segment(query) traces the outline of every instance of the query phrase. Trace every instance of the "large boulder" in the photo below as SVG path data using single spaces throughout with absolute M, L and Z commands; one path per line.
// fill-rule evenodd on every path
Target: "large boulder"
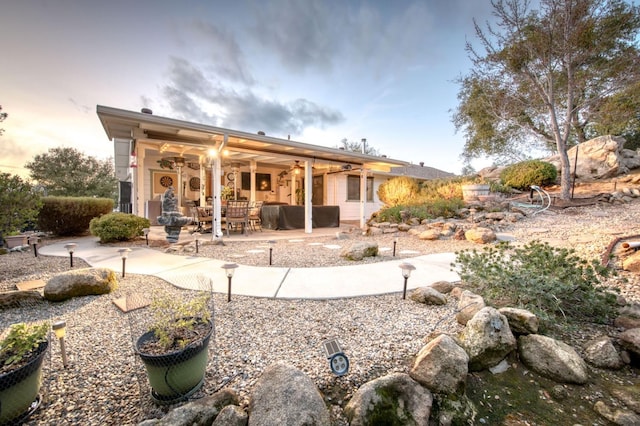
M 482 296 L 475 294 L 465 289 L 460 295 L 457 307 L 458 311 L 456 314 L 456 319 L 459 324 L 464 325 L 478 312 L 486 306 Z
M 228 405 L 222 409 L 211 426 L 246 426 L 248 422 L 248 416 L 244 410 L 240 406 L 234 405 Z
M 267 367 L 254 387 L 249 404 L 249 426 L 274 425 L 307 426 L 330 425 L 330 416 L 322 396 L 311 379 L 298 369 L 282 363 L 278 363 Z
M 511 331 L 506 317 L 498 312 L 495 308 L 489 307 L 485 307 L 477 313 L 472 319 L 468 321 L 465 327 L 459 336 L 460 343 L 469 356 L 469 371 L 478 371 L 495 366 L 511 352 L 516 349 L 516 340 Z
M 413 366 L 409 374 L 415 380 L 435 393 L 441 393 L 448 394 L 455 393 L 463 388 L 466 380 L 469 358 L 465 350 L 458 345 L 452 337 L 442 334 L 431 341 L 421 349 L 416 358 Z
M 118 282 L 116 273 L 112 270 L 107 268 L 83 268 L 69 271 L 56 275 L 48 280 L 44 288 L 44 298 L 50 301 L 63 301 L 74 297 L 90 295 L 98 295 L 110 293 L 118 288 Z
M 365 257 L 373 257 L 378 255 L 378 244 L 373 242 L 361 242 L 354 242 L 351 246 L 347 247 L 341 252 L 341 256 L 349 260 L 358 261 L 362 260 Z
M 139 424 L 139 426 L 209 426 L 227 405 L 238 405 L 238 397 L 233 391 L 224 389 L 212 395 L 201 398 L 174 409 L 160 419 L 155 419 L 147 420 Z
M 623 367 L 624 363 L 610 338 L 606 336 L 602 336 L 602 337 L 591 340 L 585 344 L 584 350 L 585 358 L 589 363 L 599 368 L 614 369 L 619 369 Z
M 509 307 L 499 308 L 499 312 L 507 318 L 511 332 L 517 335 L 526 334 L 538 334 L 539 320 L 537 316 L 529 311 L 524 309 L 522 309 Z
M 409 296 L 410 299 L 416 302 L 425 304 L 430 305 L 444 305 L 448 302 L 446 296 L 441 293 L 433 288 L 429 286 L 423 286 L 425 287 L 420 287 L 412 291 Z
M 402 373 L 394 373 L 366 383 L 358 389 L 345 408 L 345 412 L 351 426 L 358 426 L 382 424 L 390 424 L 424 426 L 428 426 L 433 400 L 431 392 L 412 379 L 409 375 Z
M 640 273 L 640 252 L 636 252 L 624 258 L 622 262 L 622 266 L 623 270 L 635 273 Z
M 476 243 L 480 244 L 484 244 L 495 241 L 497 237 L 494 231 L 488 228 L 482 227 L 475 227 L 467 230 L 464 235 L 465 235 L 466 240 Z
M 577 178 L 582 178 L 599 179 L 613 177 L 619 174 L 627 173 L 629 170 L 624 164 L 622 152 L 623 146 L 625 142 L 624 138 L 607 135 L 598 137 L 582 143 L 569 149 L 567 153 L 570 163 L 570 170 L 573 172 L 575 168 Z M 561 162 L 559 154 L 545 160 L 553 165 L 561 172 Z M 577 161 L 577 168 L 576 165 L 576 150 L 578 150 Z
M 0 292 L 0 309 L 8 308 L 12 308 L 32 305 L 38 303 L 44 303 L 44 300 L 40 292 L 33 290 L 27 290 L 23 291 L 16 291 Z
M 545 336 L 534 334 L 529 335 L 523 335 L 518 338 L 518 350 L 521 361 L 529 368 L 535 372 L 557 382 L 565 383 L 584 384 L 588 381 L 588 368 L 586 364 L 573 348 L 563 342 Z
M 640 356 L 640 328 L 634 328 L 625 331 L 619 335 L 619 339 L 622 346 L 626 349 L 635 354 Z

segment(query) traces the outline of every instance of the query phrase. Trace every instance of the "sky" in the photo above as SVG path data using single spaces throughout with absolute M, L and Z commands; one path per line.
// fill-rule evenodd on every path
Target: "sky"
M 450 117 L 458 104 L 456 79 L 468 72 L 471 65 L 464 44 L 475 39 L 473 19 L 481 23 L 491 18 L 490 0 L 400 0 L 376 1 L 322 0 L 185 0 L 179 1 L 143 0 L 9 0 L 0 6 L 1 73 L 0 82 L 0 104 L 9 116 L 2 124 L 0 171 L 28 177 L 25 163 L 55 147 L 72 147 L 102 160 L 113 156 L 113 148 L 96 114 L 97 104 L 136 112 L 145 107 L 162 116 L 250 132 L 264 131 L 266 135 L 337 148 L 343 138 L 357 143 L 366 137 L 368 144 L 386 156 L 459 174 L 463 166 L 460 156 L 464 146 L 464 133 L 457 133 Z

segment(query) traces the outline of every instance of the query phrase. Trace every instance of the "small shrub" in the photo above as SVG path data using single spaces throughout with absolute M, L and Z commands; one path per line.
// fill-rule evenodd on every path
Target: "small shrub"
M 561 321 L 577 321 L 605 323 L 616 313 L 615 296 L 601 285 L 611 272 L 595 262 L 589 262 L 576 255 L 574 250 L 555 248 L 546 243 L 535 241 L 518 248 L 513 248 L 507 243 L 501 243 L 494 247 L 486 247 L 480 252 L 476 250 L 467 250 L 456 253 L 456 261 L 452 264 L 458 271 L 463 281 L 484 297 L 487 302 L 494 306 L 509 306 L 527 309 L 533 312 L 549 325 Z
M 144 234 L 142 229 L 150 226 L 150 220 L 131 214 L 116 212 L 111 213 L 92 219 L 90 223 L 90 230 L 91 234 L 100 238 L 100 241 L 104 243 L 116 241 L 125 241 L 133 239 Z
M 528 160 L 508 166 L 501 172 L 500 177 L 502 184 L 516 189 L 525 190 L 529 189 L 531 185 L 536 185 L 540 186 L 552 184 L 556 181 L 557 175 L 557 169 L 550 163 L 538 160 Z
M 49 328 L 49 323 L 45 322 L 40 324 L 29 325 L 24 323 L 19 323 L 11 325 L 8 335 L 0 343 L 0 374 L 4 373 L 13 369 L 21 363 L 28 361 L 30 354 L 38 348 L 40 344 L 46 341 Z
M 398 223 L 402 221 L 400 212 L 405 211 L 409 212 L 409 217 L 418 219 L 420 221 L 427 219 L 433 219 L 439 217 L 449 218 L 454 217 L 457 211 L 464 206 L 464 202 L 460 199 L 455 198 L 451 199 L 437 199 L 423 202 L 418 204 L 404 205 L 398 205 L 381 209 L 377 214 L 378 222 L 387 222 Z
M 38 217 L 38 227 L 41 231 L 50 232 L 59 236 L 82 235 L 89 229 L 91 220 L 95 218 L 110 212 L 113 210 L 113 200 L 105 198 L 79 197 L 43 197 L 43 206 Z
M 210 293 L 204 293 L 189 301 L 184 302 L 173 297 L 159 297 L 154 299 L 151 306 L 153 321 L 151 328 L 157 340 L 157 346 L 165 351 L 172 349 L 180 349 L 193 341 L 195 327 L 199 324 L 209 324 L 211 318 L 211 314 L 209 309 Z
M 414 200 L 418 193 L 419 188 L 417 183 L 414 179 L 404 176 L 400 176 L 391 179 L 381 184 L 378 189 L 377 193 L 379 198 L 385 205 L 393 207 L 402 204 L 406 204 Z

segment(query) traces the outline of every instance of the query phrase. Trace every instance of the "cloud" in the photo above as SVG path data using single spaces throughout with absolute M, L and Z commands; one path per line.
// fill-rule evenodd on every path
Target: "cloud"
M 229 86 L 224 86 L 222 82 L 214 78 L 210 79 L 197 67 L 184 59 L 173 57 L 170 61 L 169 83 L 163 87 L 162 94 L 174 116 L 182 119 L 232 128 L 262 130 L 271 134 L 301 134 L 306 127 L 312 126 L 322 128 L 343 122 L 345 118 L 341 112 L 305 99 L 301 99 L 285 102 L 262 98 L 247 87 L 236 90 Z

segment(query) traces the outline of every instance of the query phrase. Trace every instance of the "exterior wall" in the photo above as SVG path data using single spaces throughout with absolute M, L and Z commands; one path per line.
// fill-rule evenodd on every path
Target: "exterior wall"
M 327 205 L 340 205 L 340 217 L 341 221 L 360 221 L 360 201 L 347 201 L 347 173 L 337 174 L 327 175 Z M 378 198 L 377 191 L 381 183 L 388 179 L 374 175 L 373 193 L 373 202 L 369 202 L 365 203 L 365 218 L 368 220 L 374 212 L 378 211 L 383 205 Z

